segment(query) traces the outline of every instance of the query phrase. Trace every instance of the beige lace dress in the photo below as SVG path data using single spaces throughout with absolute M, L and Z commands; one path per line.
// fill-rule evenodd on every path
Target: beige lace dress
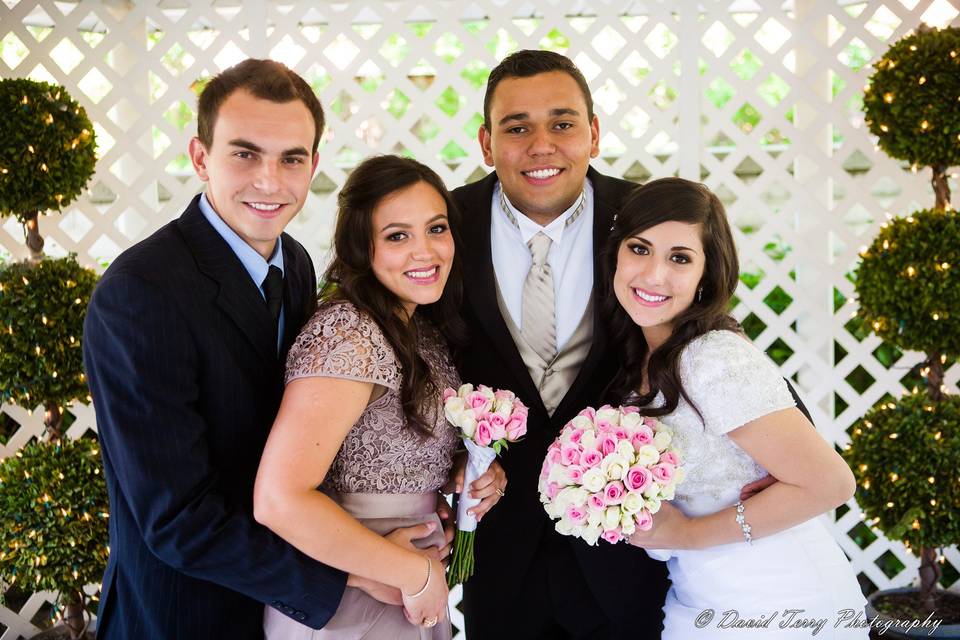
M 429 365 L 438 393 L 424 412 L 434 430 L 431 437 L 423 436 L 407 427 L 400 399 L 402 375 L 397 358 L 378 325 L 368 315 L 346 301 L 324 303 L 302 330 L 287 358 L 286 382 L 302 377 L 319 376 L 370 382 L 386 391 L 370 403 L 344 440 L 321 488 L 367 527 L 383 535 L 400 526 L 409 526 L 432 520 L 439 523 L 433 535 L 417 543 L 424 547 L 443 543 L 443 534 L 435 511 L 437 491 L 446 483 L 459 439 L 443 417 L 441 392 L 446 386 L 456 388 L 460 383 L 443 336 L 428 322 L 418 318 L 418 352 Z M 382 604 L 357 589 L 347 587 L 334 618 L 320 631 L 308 628 L 269 606 L 265 610 L 264 632 L 267 640 L 342 640 L 384 638 L 392 640 L 444 640 L 451 637 L 449 620 L 425 630 L 406 621 L 401 607 Z

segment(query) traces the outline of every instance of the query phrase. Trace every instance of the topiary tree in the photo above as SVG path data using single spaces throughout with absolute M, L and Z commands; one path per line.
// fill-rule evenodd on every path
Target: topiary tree
M 870 132 L 877 136 L 879 147 L 891 157 L 908 162 L 915 167 L 931 166 L 932 182 L 936 197 L 936 209 L 949 208 L 950 195 L 946 175 L 947 167 L 960 165 L 960 28 L 932 29 L 922 25 L 916 32 L 897 41 L 874 66 L 876 70 L 870 78 L 864 97 L 865 116 Z
M 0 461 L 0 509 L 4 515 L 0 522 L 0 579 L 9 584 L 22 584 L 26 589 L 58 591 L 58 604 L 71 639 L 82 638 L 87 625 L 85 614 L 89 599 L 82 588 L 101 580 L 108 556 L 108 495 L 100 464 L 99 446 L 94 439 L 82 439 L 31 443 L 14 455 Z
M 13 403 L 31 411 L 38 403 L 45 406 L 45 422 L 50 438 L 61 438 L 63 407 L 76 400 L 89 398 L 83 370 L 81 340 L 86 309 L 98 276 L 94 271 L 80 266 L 75 256 L 59 259 L 46 258 L 35 264 L 14 263 L 0 269 L 0 401 Z
M 853 469 L 859 484 L 857 499 L 866 514 L 889 538 L 902 540 L 920 558 L 921 606 L 928 613 L 934 610 L 941 595 L 934 592 L 941 575 L 935 548 L 960 542 L 958 490 L 960 461 L 960 398 L 947 395 L 943 380 L 946 358 L 960 354 L 960 281 L 957 258 L 960 241 L 960 217 L 951 207 L 946 170 L 960 161 L 960 28 L 932 29 L 923 26 L 894 44 L 876 65 L 863 99 L 867 123 L 885 152 L 914 166 L 931 166 L 936 207 L 883 223 L 880 233 L 863 253 L 855 284 L 860 316 L 877 335 L 904 350 L 918 350 L 927 354 L 921 370 L 926 388 L 893 402 L 884 400 L 867 414 L 855 427 L 844 456 Z
M 40 260 L 44 243 L 38 227 L 38 214 L 50 210 L 60 211 L 80 194 L 94 172 L 96 143 L 92 124 L 83 107 L 73 100 L 63 87 L 26 79 L 5 79 L 0 81 L 0 153 L 0 217 L 14 216 L 25 226 L 26 242 L 33 260 Z

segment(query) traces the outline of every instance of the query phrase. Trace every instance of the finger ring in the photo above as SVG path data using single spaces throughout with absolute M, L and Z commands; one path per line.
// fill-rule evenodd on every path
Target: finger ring
M 501 497 L 505 497 L 505 493 L 502 489 L 498 488 L 495 489 L 495 490 L 497 494 Z
M 426 628 L 430 628 L 435 626 L 439 619 L 435 616 L 428 618 L 424 619 L 422 626 Z

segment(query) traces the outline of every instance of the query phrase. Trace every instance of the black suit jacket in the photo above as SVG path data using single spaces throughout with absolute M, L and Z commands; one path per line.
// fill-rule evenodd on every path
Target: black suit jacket
M 103 582 L 98 638 L 192 640 L 203 638 L 262 639 L 263 602 L 314 628 L 321 628 L 336 610 L 345 585 L 345 574 L 309 559 L 253 519 L 253 487 L 260 456 L 283 394 L 283 370 L 286 351 L 314 307 L 315 273 L 305 248 L 284 233 L 282 239 L 285 275 L 285 336 L 278 356 L 275 327 L 260 293 L 238 258 L 202 214 L 195 198 L 183 215 L 122 254 L 105 273 L 92 296 L 84 329 L 84 360 L 96 412 L 110 502 L 110 556 Z
M 511 447 L 501 460 L 509 481 L 508 493 L 484 518 L 476 533 L 476 573 L 463 588 L 470 611 L 502 611 L 506 603 L 516 603 L 517 611 L 522 611 L 523 595 L 520 591 L 535 552 L 554 528 L 538 499 L 538 477 L 547 448 L 565 424 L 586 406 L 597 406 L 602 393 L 615 371 L 617 363 L 606 337 L 599 303 L 594 305 L 594 334 L 591 347 L 579 374 L 551 418 L 521 358 L 497 305 L 495 276 L 491 256 L 491 201 L 497 175 L 492 174 L 479 181 L 454 190 L 453 195 L 462 212 L 463 265 L 466 276 L 466 303 L 463 311 L 471 338 L 466 346 L 458 350 L 456 360 L 463 381 L 513 390 L 530 408 L 526 440 Z M 613 545 L 602 542 L 594 547 L 567 537 L 592 592 L 610 620 L 620 623 L 634 619 L 638 638 L 659 636 L 662 603 L 667 584 L 664 564 L 650 560 L 643 551 L 625 544 Z M 582 267 L 594 269 L 595 292 L 601 273 L 601 256 L 616 211 L 635 184 L 602 175 L 591 168 L 587 175 L 594 189 L 593 243 L 594 263 Z

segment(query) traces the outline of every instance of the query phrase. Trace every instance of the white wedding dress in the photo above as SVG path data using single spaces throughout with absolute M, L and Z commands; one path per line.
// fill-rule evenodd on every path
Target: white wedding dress
M 822 522 L 816 518 L 771 536 L 700 550 L 650 550 L 651 558 L 666 560 L 672 585 L 666 597 L 663 640 L 687 640 L 691 638 L 770 638 L 867 639 L 867 629 L 854 624 L 855 615 L 863 622 L 865 601 L 848 560 Z M 688 516 L 702 516 L 726 509 L 732 521 L 735 517 L 734 506 L 743 486 L 767 474 L 727 433 L 766 414 L 796 406 L 784 380 L 768 357 L 741 336 L 729 331 L 712 331 L 692 341 L 681 355 L 679 371 L 684 390 L 701 412 L 703 420 L 682 396 L 675 412 L 660 419 L 670 428 L 688 474 L 677 490 L 673 504 Z M 749 505 L 744 515 L 750 523 Z

